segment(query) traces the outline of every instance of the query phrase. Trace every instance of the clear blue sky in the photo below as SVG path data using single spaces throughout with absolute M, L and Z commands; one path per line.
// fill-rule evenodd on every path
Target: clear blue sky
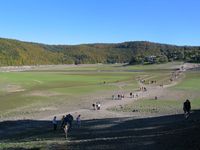
M 128 41 L 149 41 L 173 44 L 182 45 L 200 45 L 200 0 L 0 0 L 0 37 L 11 38 L 27 41 L 37 42 L 49 44 L 69 44 L 92 43 L 112 43 Z

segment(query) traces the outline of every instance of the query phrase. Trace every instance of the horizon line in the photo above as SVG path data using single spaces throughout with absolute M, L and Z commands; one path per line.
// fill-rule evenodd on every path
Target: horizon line
M 13 40 L 21 42 L 36 44 L 48 45 L 52 45 L 53 47 L 53 45 L 57 46 L 55 45 L 60 46 L 58 45 L 65 46 L 63 45 L 68 46 L 84 45 L 100 44 L 119 44 L 129 42 L 146 42 L 158 44 L 170 45 L 175 46 L 186 46 L 191 47 L 189 46 L 195 47 L 199 47 L 200 45 L 191 45 L 187 44 L 189 45 L 185 44 L 186 45 L 182 44 L 168 43 L 162 42 L 158 42 L 147 40 L 129 40 L 125 41 L 113 42 L 93 42 L 77 43 L 74 44 L 60 43 L 61 44 L 57 43 L 58 44 L 53 43 L 49 43 L 34 41 L 25 40 L 21 39 L 14 38 L 4 37 L 0 37 L 0 39 L 4 39 Z

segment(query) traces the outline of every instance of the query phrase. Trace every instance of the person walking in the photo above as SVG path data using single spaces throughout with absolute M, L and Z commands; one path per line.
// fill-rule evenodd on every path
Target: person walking
M 191 109 L 191 104 L 189 100 L 187 99 L 183 104 L 183 108 L 184 114 L 186 119 L 189 117 Z
M 53 130 L 56 131 L 57 129 L 57 122 L 56 117 L 55 115 L 52 121 L 53 125 Z
M 79 114 L 76 119 L 77 127 L 79 128 L 81 125 L 81 115 Z
M 61 120 L 61 126 L 60 126 L 62 130 L 64 128 L 65 124 L 65 117 L 64 114 Z
M 68 116 L 68 122 L 69 124 L 68 129 L 68 133 L 70 131 L 72 127 L 72 123 L 74 119 L 72 115 L 70 114 L 66 115 Z
M 68 130 L 69 124 L 67 123 L 65 124 L 63 130 L 64 128 L 65 137 L 67 140 L 68 134 Z
M 95 110 L 96 110 L 94 102 L 92 105 L 94 111 Z
M 131 91 L 130 93 L 130 98 L 134 98 L 131 96 L 133 95 Z

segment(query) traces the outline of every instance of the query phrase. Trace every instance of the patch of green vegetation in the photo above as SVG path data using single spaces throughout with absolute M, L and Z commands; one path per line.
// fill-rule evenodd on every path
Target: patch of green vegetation
M 169 62 L 171 63 L 159 64 L 144 65 L 130 65 L 125 68 L 128 70 L 147 70 L 145 71 L 152 70 L 166 70 L 173 69 L 173 68 L 182 64 L 184 63 L 180 62 Z
M 63 100 L 67 101 L 74 98 L 76 95 L 76 100 L 80 99 L 82 95 L 88 95 L 93 94 L 96 92 L 110 91 L 114 90 L 118 90 L 120 88 L 116 84 L 120 82 L 124 82 L 131 81 L 133 85 L 137 87 L 137 82 L 136 84 L 135 78 L 136 74 L 129 72 L 72 72 L 68 73 L 64 72 L 5 72 L 0 74 L 0 80 L 1 78 L 0 84 L 2 88 L 0 92 L 1 99 L 0 102 L 0 116 L 8 114 L 10 115 L 14 114 L 21 109 L 27 109 L 32 106 L 36 107 L 37 105 L 42 107 L 44 105 L 50 105 L 61 104 Z M 55 97 L 50 93 L 55 93 L 56 95 Z
M 163 70 L 161 71 L 157 70 L 159 71 L 148 72 L 144 72 L 147 74 L 143 74 L 145 75 L 140 78 L 146 81 L 145 82 L 144 84 L 151 84 L 151 81 L 156 81 L 156 85 L 164 84 L 167 85 L 165 84 L 170 84 L 170 75 L 171 75 L 170 71 L 163 71 Z
M 186 74 L 186 78 L 185 76 L 184 80 L 174 87 L 173 87 L 174 89 L 183 90 L 195 91 L 199 91 L 200 87 L 200 72 L 189 72 L 187 73 Z
M 99 91 L 115 90 L 119 89 L 115 86 L 107 85 L 108 86 L 98 85 L 87 85 L 85 86 L 77 86 L 65 88 L 58 88 L 52 89 L 53 91 L 66 94 L 69 95 L 74 95 L 79 96 L 85 94 L 87 94 Z
M 131 90 L 132 91 L 138 88 L 137 84 L 135 83 L 130 83 L 132 84 L 127 84 L 127 85 L 122 87 L 124 91 L 125 90 Z
M 191 107 L 192 109 L 196 109 L 196 110 L 200 109 L 200 99 L 193 99 L 195 100 L 190 100 L 191 102 Z

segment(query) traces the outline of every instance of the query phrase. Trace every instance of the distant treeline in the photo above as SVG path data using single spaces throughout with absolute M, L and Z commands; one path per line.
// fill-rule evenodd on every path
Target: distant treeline
M 127 42 L 115 44 L 92 44 L 72 45 L 74 46 L 66 45 L 49 45 L 19 41 L 17 40 L 6 39 L 0 38 L 0 66 L 15 65 L 29 65 L 52 64 L 77 64 L 100 63 L 127 63 L 134 64 L 157 63 L 162 63 L 175 60 L 177 61 L 196 62 L 200 63 L 200 46 L 179 46 L 163 44 L 148 42 L 145 41 Z

